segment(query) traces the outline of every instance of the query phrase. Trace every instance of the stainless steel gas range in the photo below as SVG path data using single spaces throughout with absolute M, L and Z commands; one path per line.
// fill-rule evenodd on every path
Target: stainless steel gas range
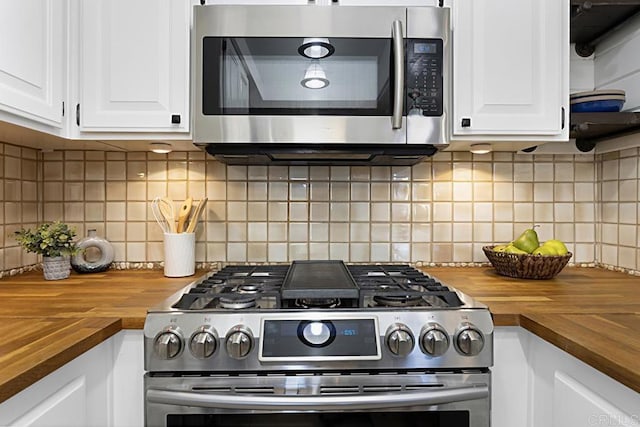
M 145 418 L 146 426 L 414 426 L 488 427 L 490 423 L 491 368 L 493 361 L 493 323 L 488 309 L 462 293 L 407 265 L 344 264 L 340 261 L 296 261 L 289 265 L 257 266 L 228 266 L 196 281 L 148 313 L 144 329 L 145 363 Z

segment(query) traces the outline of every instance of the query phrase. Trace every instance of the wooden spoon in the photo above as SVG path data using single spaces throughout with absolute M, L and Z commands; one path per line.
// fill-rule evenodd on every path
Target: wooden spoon
M 190 196 L 183 203 L 180 208 L 178 212 L 178 218 L 177 233 L 181 233 L 185 231 L 185 225 L 191 211 L 193 200 Z
M 206 197 L 200 201 L 198 205 L 189 222 L 186 232 L 190 233 L 194 232 L 199 220 L 200 216 L 201 216 L 208 201 L 208 197 L 207 199 Z

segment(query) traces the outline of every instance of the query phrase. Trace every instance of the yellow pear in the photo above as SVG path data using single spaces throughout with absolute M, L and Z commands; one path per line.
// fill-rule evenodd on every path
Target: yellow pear
M 564 255 L 568 253 L 568 250 L 566 246 L 562 241 L 553 239 L 545 242 L 545 245 L 548 245 L 554 248 L 557 253 L 557 255 Z
M 505 253 L 520 254 L 527 254 L 529 253 L 525 251 L 520 249 L 512 244 L 508 244 L 504 250 Z
M 556 249 L 548 245 L 543 244 L 533 251 L 532 254 L 533 255 L 552 256 L 557 255 Z

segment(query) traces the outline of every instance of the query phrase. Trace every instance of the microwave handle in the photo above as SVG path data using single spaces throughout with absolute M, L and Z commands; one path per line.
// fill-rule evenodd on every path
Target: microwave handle
M 392 27 L 393 58 L 394 62 L 394 71 L 395 75 L 394 82 L 392 129 L 398 129 L 402 128 L 402 120 L 403 108 L 405 64 L 404 57 L 404 45 L 402 21 L 394 19 Z
M 242 410 L 278 410 L 301 411 L 371 410 L 385 408 L 401 408 L 413 406 L 438 405 L 489 398 L 489 389 L 487 385 L 482 384 L 468 387 L 412 392 L 346 396 L 315 396 L 285 395 L 275 396 L 253 395 L 240 396 L 229 393 L 221 394 L 201 392 L 177 391 L 149 388 L 146 393 L 146 402 L 169 405 Z

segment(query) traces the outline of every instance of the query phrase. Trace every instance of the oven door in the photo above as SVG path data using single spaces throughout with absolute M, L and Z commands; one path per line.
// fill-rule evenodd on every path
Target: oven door
M 194 42 L 195 104 L 194 143 L 407 143 L 404 111 L 404 79 L 405 73 L 404 40 L 406 33 L 406 7 L 392 7 L 254 6 L 195 6 Z
M 311 426 L 392 426 L 488 427 L 490 423 L 490 372 L 463 373 L 452 372 L 433 374 L 358 374 L 284 375 L 187 377 L 146 375 L 145 380 L 145 420 L 147 426 L 262 426 L 266 427 Z

